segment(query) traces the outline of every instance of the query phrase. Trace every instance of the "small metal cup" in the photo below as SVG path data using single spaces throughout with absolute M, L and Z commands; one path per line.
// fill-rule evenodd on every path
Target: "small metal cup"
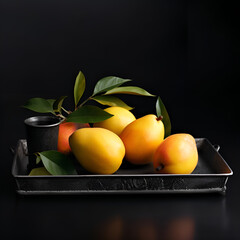
M 61 124 L 61 119 L 53 116 L 34 116 L 36 117 L 32 117 L 25 119 L 24 123 L 26 128 L 26 132 L 27 144 L 29 159 L 28 168 L 28 172 L 30 172 L 35 166 L 36 168 L 36 157 L 34 153 L 43 151 L 52 150 L 57 150 L 58 137 L 59 127 L 60 122 Z

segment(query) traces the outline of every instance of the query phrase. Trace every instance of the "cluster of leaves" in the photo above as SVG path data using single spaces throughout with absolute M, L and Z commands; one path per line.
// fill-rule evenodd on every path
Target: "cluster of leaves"
M 67 96 L 62 96 L 56 99 L 33 98 L 29 99 L 23 107 L 36 112 L 43 113 L 51 113 L 69 122 L 84 123 L 93 123 L 105 120 L 113 116 L 102 109 L 96 106 L 90 105 L 86 105 L 87 101 L 93 100 L 103 105 L 112 106 L 117 106 L 125 108 L 129 110 L 133 109 L 125 103 L 119 98 L 112 95 L 117 94 L 128 94 L 135 95 L 148 96 L 155 97 L 145 90 L 139 87 L 133 86 L 120 86 L 123 84 L 132 80 L 128 79 L 125 79 L 113 76 L 103 78 L 98 81 L 94 88 L 93 94 L 80 104 L 80 101 L 85 90 L 86 82 L 84 74 L 80 71 L 76 78 L 74 88 L 74 102 L 75 106 L 72 112 L 67 110 L 63 107 L 63 103 Z
M 50 113 L 68 122 L 83 123 L 93 123 L 105 120 L 113 116 L 97 106 L 91 105 L 86 105 L 87 102 L 91 100 L 95 101 L 103 105 L 112 106 L 118 106 L 129 110 L 133 109 L 119 98 L 112 95 L 117 94 L 127 94 L 145 96 L 156 97 L 140 87 L 132 86 L 122 86 L 123 84 L 132 81 L 129 79 L 125 79 L 113 76 L 106 77 L 101 79 L 96 83 L 92 95 L 80 103 L 82 97 L 86 86 L 86 82 L 84 74 L 80 71 L 76 78 L 74 88 L 74 110 L 72 111 L 67 110 L 63 107 L 63 103 L 67 96 L 62 96 L 56 99 L 33 98 L 29 99 L 23 107 L 39 113 Z M 52 150 L 39 153 L 36 153 L 36 161 L 37 165 L 41 161 L 46 169 L 53 175 L 69 175 L 76 174 L 76 171 L 72 162 L 69 156 L 62 154 L 57 151 Z M 165 138 L 171 134 L 171 124 L 169 116 L 165 107 L 160 97 L 158 97 L 156 103 L 156 111 L 157 117 L 161 116 L 165 127 Z

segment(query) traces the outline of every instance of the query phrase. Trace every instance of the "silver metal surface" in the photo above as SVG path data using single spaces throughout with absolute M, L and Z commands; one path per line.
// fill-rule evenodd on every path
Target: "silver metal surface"
M 15 153 L 12 168 L 12 174 L 16 181 L 18 193 L 27 195 L 38 194 L 99 194 L 114 194 L 112 193 L 123 194 L 141 193 L 145 194 L 162 193 L 166 194 L 171 193 L 207 193 L 214 192 L 225 193 L 228 177 L 234 173 L 219 153 L 217 148 L 212 145 L 206 138 L 200 138 L 195 140 L 198 148 L 199 158 L 197 167 L 192 174 L 156 174 L 151 164 L 140 167 L 126 166 L 121 167 L 115 174 L 109 175 L 100 175 L 83 173 L 79 169 L 79 175 L 43 176 L 30 176 L 26 175 L 26 165 L 29 158 L 25 155 L 27 146 L 26 140 L 19 140 Z

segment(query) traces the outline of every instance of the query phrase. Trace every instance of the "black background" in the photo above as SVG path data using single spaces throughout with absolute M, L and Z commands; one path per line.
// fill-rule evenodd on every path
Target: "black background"
M 19 237 L 41 239 L 45 238 L 78 239 L 91 237 L 95 239 L 107 239 L 106 234 L 111 234 L 111 229 L 121 229 L 122 239 L 162 239 L 166 239 L 170 232 L 177 232 L 176 228 L 189 229 L 189 239 L 239 239 L 239 206 L 238 181 L 240 135 L 239 118 L 239 80 L 240 75 L 239 60 L 240 53 L 239 40 L 239 7 L 230 1 L 212 1 L 114 0 L 106 0 L 32 1 L 0 0 L 0 77 L 1 81 L 0 102 L 1 115 L 0 122 L 1 132 L 0 136 L 1 156 L 0 166 L 1 208 L 2 233 L 11 240 Z M 85 75 L 87 83 L 84 99 L 90 95 L 97 81 L 103 77 L 113 75 L 134 80 L 132 84 L 142 87 L 152 93 L 161 96 L 168 110 L 172 123 L 173 133 L 187 132 L 196 137 L 207 137 L 210 142 L 221 146 L 220 153 L 233 169 L 235 175 L 229 178 L 226 197 L 208 195 L 200 196 L 88 196 L 76 197 L 39 197 L 19 198 L 14 193 L 15 184 L 10 172 L 12 160 L 8 147 L 15 147 L 18 139 L 25 138 L 24 119 L 35 114 L 19 107 L 32 97 L 55 98 L 62 95 L 69 95 L 65 105 L 71 108 L 73 101 L 73 87 L 76 76 L 81 69 Z M 128 104 L 135 107 L 133 111 L 137 117 L 154 112 L 156 98 L 122 96 Z

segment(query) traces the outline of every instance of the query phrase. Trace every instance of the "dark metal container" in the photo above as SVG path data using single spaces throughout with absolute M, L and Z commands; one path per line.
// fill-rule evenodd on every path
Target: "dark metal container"
M 36 156 L 34 156 L 34 153 L 49 150 L 57 150 L 58 137 L 59 129 L 59 125 L 62 121 L 58 118 L 53 116 L 34 116 L 36 117 L 32 117 L 25 119 L 24 124 L 25 124 L 27 140 L 27 145 L 29 157 L 29 163 L 27 167 L 28 171 L 29 172 L 32 168 L 36 167 Z
M 26 140 L 19 140 L 15 153 L 12 169 L 12 174 L 16 181 L 18 193 L 28 195 L 35 194 L 95 194 L 102 193 L 107 194 L 112 193 L 123 194 L 142 193 L 146 194 L 151 193 L 159 194 L 164 193 L 208 193 L 212 192 L 225 193 L 227 180 L 233 173 L 231 169 L 219 153 L 219 146 L 213 146 L 206 138 L 198 138 L 196 141 L 199 157 L 197 166 L 192 174 L 156 174 L 151 164 L 143 166 L 129 166 L 123 164 L 115 174 L 109 175 L 101 175 L 81 173 L 77 175 L 45 176 L 28 176 L 26 170 L 28 159 L 26 155 L 27 147 Z

